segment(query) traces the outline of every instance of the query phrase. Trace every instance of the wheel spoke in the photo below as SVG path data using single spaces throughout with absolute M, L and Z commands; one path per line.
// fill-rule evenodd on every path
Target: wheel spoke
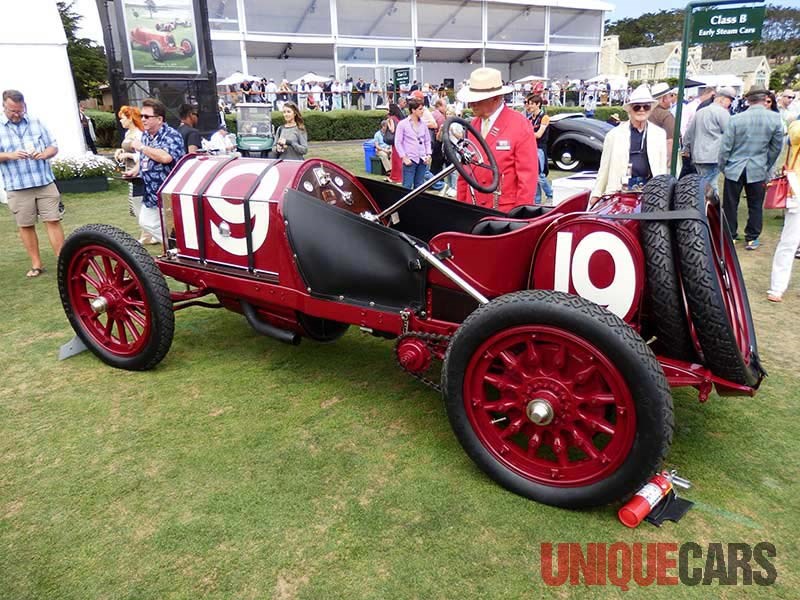
M 112 340 L 112 332 L 115 320 L 109 317 L 108 317 L 103 331 L 104 337 L 105 342 L 107 343 Z
M 90 266 L 94 272 L 100 283 L 104 283 L 106 280 L 103 273 L 101 269 L 96 262 L 96 257 L 92 256 L 92 257 L 88 259 L 87 264 L 88 264 L 87 269 L 85 273 L 88 278 L 88 266 Z
M 123 320 L 132 338 L 131 343 L 137 342 L 142 336 L 142 332 L 138 329 L 136 327 L 129 314 Z
M 114 268 L 110 257 L 106 255 L 102 255 L 102 259 L 104 271 L 104 278 L 106 282 L 112 282 L 114 277 Z
M 534 340 L 530 339 L 526 341 L 526 349 L 524 357 L 526 362 L 531 366 L 535 366 L 539 365 L 540 361 L 540 356 L 535 345 Z
M 527 453 L 528 458 L 533 458 L 536 454 L 541 446 L 543 440 L 541 431 L 535 431 L 529 438 Z
M 588 437 L 576 427 L 572 427 L 569 431 L 579 448 L 588 455 L 590 459 L 594 460 L 598 458 L 599 454 L 596 449 L 590 438 Z
M 564 467 L 569 466 L 569 459 L 567 453 L 568 447 L 563 437 L 559 432 L 553 435 L 552 449 L 557 459 L 559 466 Z
M 554 356 L 554 364 L 555 368 L 559 371 L 563 370 L 563 369 L 566 364 L 567 354 L 566 345 L 560 344 Z
M 580 371 L 575 375 L 575 379 L 576 383 L 580 384 L 584 384 L 596 373 L 597 369 L 595 365 L 591 365 L 588 367 Z
M 603 419 L 594 416 L 584 412 L 579 412 L 578 415 L 591 428 L 599 432 L 606 433 L 610 435 L 614 435 L 616 431 L 614 426 Z
M 147 322 L 145 318 L 139 313 L 129 308 L 125 312 L 128 318 L 134 321 L 139 324 L 142 328 L 146 327 Z
M 510 351 L 501 351 L 498 356 L 507 370 L 516 370 L 519 364 L 517 357 L 513 355 Z
M 519 389 L 519 385 L 511 380 L 509 376 L 505 374 L 487 373 L 484 377 L 484 382 L 488 384 L 502 392 L 517 392 Z
M 590 395 L 583 401 L 591 406 L 615 404 L 616 402 L 616 398 L 613 394 L 607 393 L 599 393 Z
M 511 422 L 507 427 L 500 432 L 500 438 L 507 439 L 518 433 L 526 421 L 524 417 L 518 417 Z
M 117 325 L 118 339 L 123 345 L 128 343 L 126 332 L 125 325 L 122 319 L 117 319 L 116 321 Z
M 81 278 L 83 279 L 92 286 L 99 292 L 101 286 L 99 282 L 96 281 L 89 276 L 88 272 L 82 272 L 81 274 Z

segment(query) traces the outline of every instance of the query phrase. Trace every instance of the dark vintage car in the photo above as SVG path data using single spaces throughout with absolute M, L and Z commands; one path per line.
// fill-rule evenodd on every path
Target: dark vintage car
M 563 113 L 551 117 L 549 128 L 548 146 L 547 150 L 549 158 L 559 170 L 568 171 L 577 171 L 588 167 L 596 169 L 600 162 L 605 135 L 614 127 L 602 121 L 586 117 L 579 113 Z
M 84 225 L 69 235 L 59 256 L 59 291 L 67 317 L 83 344 L 109 365 L 130 370 L 149 370 L 164 359 L 173 341 L 176 313 L 191 307 L 225 308 L 242 314 L 254 331 L 287 343 L 336 341 L 353 325 L 368 334 L 395 340 L 395 359 L 401 368 L 440 393 L 456 438 L 472 460 L 497 483 L 525 497 L 561 507 L 589 507 L 627 499 L 661 469 L 676 430 L 670 387 L 695 386 L 704 402 L 714 386 L 723 395 L 753 395 L 763 377 L 744 281 L 720 207 L 703 196 L 698 175 L 656 177 L 641 191 L 607 195 L 588 208 L 589 192 L 581 192 L 554 207 L 522 205 L 506 213 L 426 193 L 429 187 L 455 169 L 474 188 L 491 194 L 498 186 L 501 174 L 486 142 L 469 123 L 455 117 L 443 126 L 443 145 L 451 165 L 414 191 L 354 174 L 324 159 L 276 160 L 190 154 L 179 161 L 158 192 L 164 246 L 155 258 L 128 234 L 107 224 Z M 463 126 L 470 135 L 451 140 L 450 123 Z M 481 168 L 492 172 L 492 183 L 486 187 L 474 175 Z M 352 352 L 353 339 L 344 339 L 341 353 Z M 180 355 L 171 366 L 178 377 Z M 167 286 L 167 277 L 186 286 Z
M 130 31 L 130 39 L 132 46 L 148 50 L 154 60 L 159 62 L 171 55 L 186 56 L 193 56 L 195 51 L 194 46 L 189 39 L 183 39 L 178 46 L 172 33 L 161 31 L 155 31 L 145 28 L 139 27 Z

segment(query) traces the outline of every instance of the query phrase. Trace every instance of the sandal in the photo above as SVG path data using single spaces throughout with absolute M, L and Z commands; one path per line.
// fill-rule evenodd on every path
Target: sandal
M 45 271 L 44 267 L 39 267 L 37 268 L 32 268 L 26 273 L 26 277 L 29 278 L 34 278 L 39 277 L 42 273 L 46 272 Z
M 782 302 L 782 296 L 774 294 L 768 293 L 767 296 L 767 300 L 771 302 L 778 303 Z

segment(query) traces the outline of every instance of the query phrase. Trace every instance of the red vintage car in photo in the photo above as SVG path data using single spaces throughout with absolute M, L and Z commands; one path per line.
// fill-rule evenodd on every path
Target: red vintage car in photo
M 616 193 L 587 209 L 588 193 L 577 195 L 555 207 L 522 206 L 507 214 L 425 193 L 441 175 L 413 191 L 351 174 L 327 160 L 286 161 L 191 155 L 180 161 L 159 191 L 165 247 L 154 259 L 129 235 L 109 225 L 82 226 L 67 239 L 59 259 L 59 288 L 66 314 L 77 335 L 105 363 L 125 370 L 154 369 L 171 348 L 176 312 L 190 306 L 221 306 L 240 313 L 256 331 L 287 343 L 337 341 L 351 325 L 373 335 L 394 340 L 399 366 L 442 394 L 453 431 L 467 454 L 491 478 L 514 493 L 548 504 L 574 508 L 600 505 L 628 498 L 662 467 L 675 430 L 670 386 L 695 386 L 703 402 L 714 386 L 720 394 L 753 395 L 763 376 L 745 287 L 733 245 L 716 205 L 702 197 L 696 175 L 678 181 L 664 175 L 650 181 L 643 193 Z M 500 178 L 496 163 L 480 163 L 474 145 L 486 143 L 466 121 L 454 119 L 471 133 L 459 141 L 445 134 L 445 150 L 459 173 L 476 188 L 475 170 L 491 169 L 495 189 Z M 187 284 L 187 291 L 169 291 L 165 276 Z
M 193 56 L 195 52 L 194 46 L 189 39 L 182 39 L 180 44 L 176 44 L 176 40 L 173 34 L 167 31 L 155 31 L 142 27 L 138 27 L 130 31 L 130 39 L 132 46 L 147 50 L 155 61 L 160 62 L 168 58 L 173 55 L 184 56 Z

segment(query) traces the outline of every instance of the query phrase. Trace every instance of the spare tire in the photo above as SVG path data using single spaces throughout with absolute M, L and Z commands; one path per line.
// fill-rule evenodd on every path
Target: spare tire
M 757 387 L 764 375 L 758 359 L 755 331 L 746 290 L 737 256 L 728 228 L 724 227 L 718 205 L 706 204 L 700 189 L 700 176 L 693 174 L 680 179 L 677 184 L 674 202 L 675 210 L 696 209 L 704 216 L 704 220 L 686 220 L 677 222 L 675 228 L 682 280 L 693 323 L 705 358 L 704 364 L 717 376 L 742 385 Z
M 699 362 L 698 354 L 690 332 L 690 326 L 677 267 L 677 257 L 674 250 L 672 229 L 667 221 L 641 221 L 641 235 L 646 262 L 647 280 L 646 298 L 650 317 L 649 324 L 656 339 L 654 347 L 658 354 L 688 362 Z M 641 209 L 643 213 L 661 212 L 671 210 L 673 192 L 677 181 L 672 175 L 660 175 L 650 180 L 644 188 Z

